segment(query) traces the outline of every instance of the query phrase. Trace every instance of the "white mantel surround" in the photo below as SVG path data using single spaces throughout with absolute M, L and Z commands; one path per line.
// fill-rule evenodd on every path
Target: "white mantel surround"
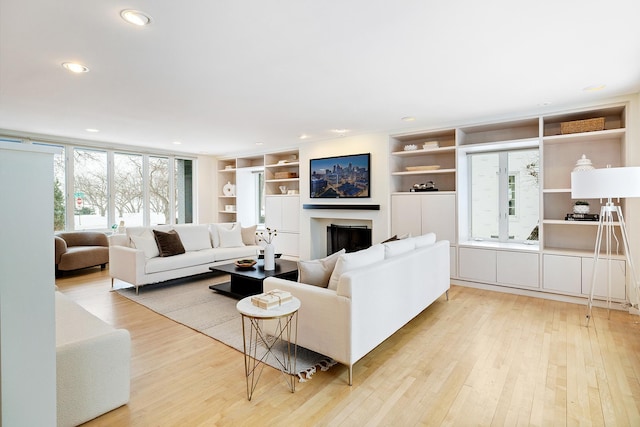
M 333 225 L 354 226 L 365 226 L 372 230 L 372 241 L 376 243 L 384 239 L 377 240 L 373 235 L 375 228 L 373 225 L 373 219 L 369 218 L 362 218 L 362 211 L 356 212 L 357 218 L 350 215 L 337 215 L 336 210 L 322 217 L 320 210 L 315 210 L 309 219 L 310 233 L 311 238 L 309 259 L 315 259 L 327 256 L 326 250 L 327 248 L 327 226 Z

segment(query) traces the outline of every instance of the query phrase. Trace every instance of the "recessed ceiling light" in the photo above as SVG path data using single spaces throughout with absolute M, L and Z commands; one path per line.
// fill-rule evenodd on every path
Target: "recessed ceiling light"
M 304 134 L 301 134 L 299 135 L 299 139 L 304 140 L 310 138 L 310 136 L 306 134 L 302 133 Z
M 85 131 L 88 132 L 92 133 L 96 133 L 101 132 L 97 129 L 93 128 L 86 128 Z
M 340 134 L 344 134 L 350 131 L 348 129 L 340 128 L 335 128 L 337 129 L 333 129 L 332 132 Z
M 260 146 L 264 144 L 263 142 L 257 142 L 254 144 Z
M 172 143 L 175 145 L 180 145 L 183 143 L 180 141 L 173 141 Z
M 139 26 L 145 26 L 151 24 L 151 17 L 143 12 L 136 10 L 128 9 L 120 11 L 120 16 L 127 22 Z
M 61 64 L 64 68 L 74 73 L 85 73 L 89 71 L 89 68 L 83 65 L 78 63 L 69 62 L 65 62 Z
M 402 117 L 401 120 L 407 122 L 411 122 L 416 120 L 416 118 L 412 116 L 404 116 L 406 117 Z
M 598 84 L 596 85 L 591 85 L 583 88 L 583 91 L 592 92 L 594 92 L 602 90 L 607 86 L 603 84 Z

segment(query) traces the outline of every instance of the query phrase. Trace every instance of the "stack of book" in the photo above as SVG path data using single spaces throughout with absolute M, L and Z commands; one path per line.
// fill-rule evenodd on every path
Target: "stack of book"
M 568 213 L 565 218 L 565 220 L 570 221 L 599 221 L 599 214 L 594 214 L 572 213 Z
M 264 309 L 268 309 L 279 306 L 288 302 L 292 300 L 292 296 L 290 292 L 274 289 L 274 290 L 253 296 L 251 299 L 252 304 L 256 306 Z
M 426 150 L 439 148 L 439 142 L 437 141 L 427 141 L 423 143 L 423 149 Z

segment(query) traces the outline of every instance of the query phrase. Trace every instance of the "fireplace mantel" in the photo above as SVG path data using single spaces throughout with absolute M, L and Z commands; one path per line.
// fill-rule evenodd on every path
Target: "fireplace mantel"
M 324 209 L 347 210 L 380 210 L 380 204 L 303 204 L 303 209 Z

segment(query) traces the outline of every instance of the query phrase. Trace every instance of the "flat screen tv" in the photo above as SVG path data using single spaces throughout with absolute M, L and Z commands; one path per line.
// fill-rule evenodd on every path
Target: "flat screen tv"
M 310 159 L 310 198 L 370 198 L 370 153 L 362 154 L 339 156 L 314 159 Z

